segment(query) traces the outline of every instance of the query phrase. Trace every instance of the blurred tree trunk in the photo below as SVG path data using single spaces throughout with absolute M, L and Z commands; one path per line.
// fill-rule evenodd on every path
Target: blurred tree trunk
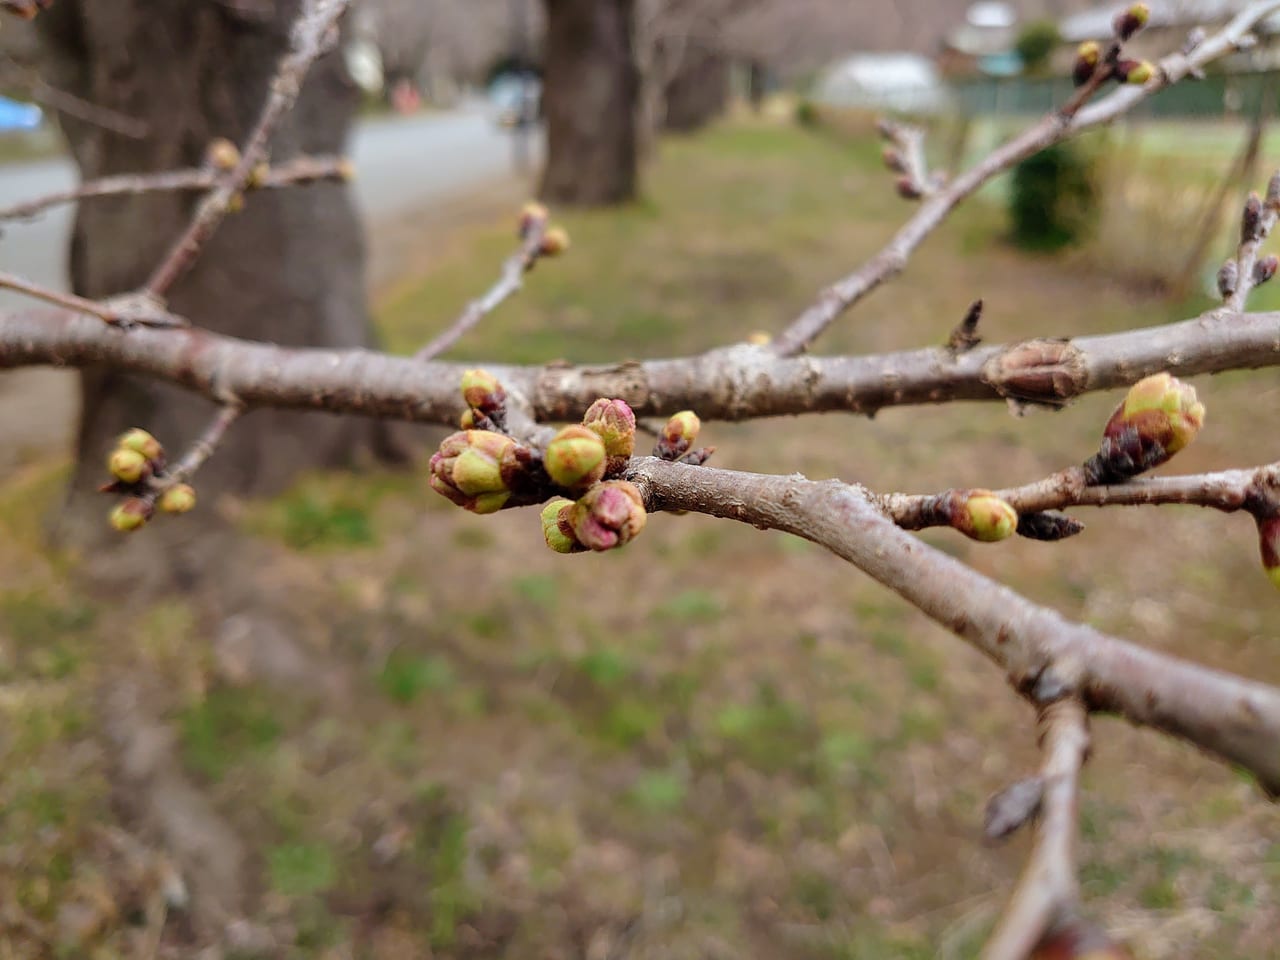
M 145 139 L 131 139 L 63 116 L 63 127 L 83 178 L 201 165 L 207 144 L 216 136 L 242 143 L 262 107 L 278 58 L 287 47 L 296 0 L 190 0 L 180 3 L 139 4 L 122 0 L 60 0 L 40 16 L 45 77 L 77 96 L 143 120 L 150 130 Z M 365 302 L 365 249 L 362 231 L 346 184 L 325 184 L 251 195 L 243 212 L 229 217 L 192 270 L 172 289 L 171 307 L 195 324 L 232 335 L 286 344 L 340 347 L 368 346 L 373 339 Z M 214 409 L 208 402 L 172 387 L 116 372 L 89 370 L 82 375 L 82 409 L 70 508 L 64 530 L 74 541 L 92 542 L 105 527 L 106 499 L 89 494 L 105 477 L 102 463 L 116 435 L 133 425 L 149 428 L 175 456 L 202 432 Z M 386 435 L 369 424 L 321 415 L 262 410 L 235 426 L 219 454 L 202 470 L 196 485 L 203 493 L 265 494 L 281 490 L 304 468 L 337 465 Z M 70 269 L 74 290 L 91 298 L 121 293 L 140 287 L 185 225 L 200 198 L 193 194 L 158 194 L 80 203 L 71 242 Z M 272 159 L 343 151 L 358 99 L 339 53 L 331 53 L 314 66 L 297 105 L 272 140 Z M 215 516 L 207 509 L 185 520 Z
M 543 104 L 547 123 L 548 148 L 541 188 L 542 197 L 553 204 L 600 205 L 625 202 L 635 197 L 637 182 L 637 122 L 639 79 L 633 52 L 634 0 L 544 0 L 547 18 Z
M 729 98 L 729 63 L 721 52 L 701 49 L 688 49 L 678 69 L 668 82 L 665 93 L 666 105 L 664 119 L 665 128 L 672 131 L 689 132 L 699 129 L 719 116 L 727 109 Z

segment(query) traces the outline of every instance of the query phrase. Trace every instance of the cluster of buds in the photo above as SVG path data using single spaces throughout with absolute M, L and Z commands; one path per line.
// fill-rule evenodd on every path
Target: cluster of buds
M 506 435 L 486 430 L 466 430 L 451 435 L 444 440 L 429 462 L 429 486 L 458 506 L 475 513 L 486 514 L 500 510 L 524 484 L 532 458 L 531 452 Z
M 1262 564 L 1265 572 L 1276 588 L 1280 590 L 1280 514 L 1258 518 L 1257 523 Z
M 1123 481 L 1164 463 L 1194 440 L 1204 421 L 1205 408 L 1197 399 L 1194 388 L 1179 381 L 1167 373 L 1160 373 L 1146 378 L 1133 385 L 1106 425 L 1098 453 L 1084 465 L 1090 484 Z
M 623 546 L 639 535 L 645 525 L 647 516 L 639 490 L 627 481 L 611 480 L 596 484 L 575 502 L 564 498 L 556 498 L 546 504 L 541 515 L 544 538 L 548 546 L 556 552 L 566 554 L 588 551 L 602 552 Z
M 1119 57 L 1122 44 L 1128 41 L 1147 24 L 1151 11 L 1146 3 L 1135 3 L 1119 13 L 1113 21 L 1114 41 L 1106 51 L 1101 43 L 1092 40 L 1084 42 L 1078 47 L 1072 70 L 1072 79 L 1075 86 L 1080 87 L 1092 81 L 1097 82 L 1114 79 L 1122 83 L 1144 85 L 1155 75 L 1155 66 L 1147 60 L 1123 59 Z
M 463 429 L 483 429 L 500 428 L 505 418 L 507 399 L 506 391 L 496 377 L 482 369 L 471 369 L 464 372 L 461 382 L 462 397 L 468 408 L 462 415 L 460 424 Z
M 176 482 L 165 476 L 165 452 L 158 440 L 145 430 L 136 428 L 128 431 L 119 438 L 107 461 L 107 466 L 113 480 L 100 488 L 102 492 L 124 494 L 126 498 L 110 512 L 111 526 L 121 532 L 133 532 L 145 525 L 158 511 L 175 514 L 187 513 L 196 505 L 195 489 L 186 483 Z
M 549 226 L 549 211 L 544 205 L 537 203 L 527 203 L 522 211 L 518 223 L 518 235 L 523 240 L 528 240 L 532 237 L 538 237 L 537 255 L 547 257 L 560 256 L 570 248 L 570 239 L 566 230 L 560 226 Z
M 971 539 L 981 542 L 996 542 L 1012 537 L 1019 529 L 1019 516 L 1013 507 L 990 490 L 976 489 L 964 491 L 953 491 L 942 506 L 950 526 Z
M 675 461 L 700 465 L 708 459 L 714 451 L 714 447 L 693 450 L 693 446 L 699 436 L 701 425 L 700 419 L 693 411 L 685 410 L 671 416 L 660 433 L 653 451 L 654 456 L 664 460 Z
M 1073 67 L 1072 77 L 1074 85 L 1080 87 L 1091 79 L 1098 68 L 1102 55 L 1102 47 L 1098 42 L 1090 40 L 1083 43 L 1078 47 Z

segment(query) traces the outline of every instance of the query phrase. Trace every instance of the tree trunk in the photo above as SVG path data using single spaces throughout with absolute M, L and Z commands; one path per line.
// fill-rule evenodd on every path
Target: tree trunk
M 634 0 L 545 0 L 547 19 L 545 54 L 544 97 L 548 144 L 540 195 L 550 203 L 590 206 L 625 202 L 635 197 L 637 181 L 637 120 L 639 81 L 633 52 Z
M 664 123 L 666 129 L 679 132 L 690 132 L 699 129 L 722 114 L 727 107 L 729 98 L 729 67 L 726 58 L 719 52 L 693 48 L 687 50 L 678 70 L 668 83 L 665 95 L 666 105 Z
M 83 178 L 199 166 L 211 137 L 242 142 L 259 114 L 278 58 L 287 47 L 294 0 L 191 0 L 181 3 L 142 4 L 116 0 L 60 0 L 40 16 L 46 77 L 79 97 L 139 118 L 150 127 L 146 139 L 130 139 L 63 116 L 63 127 Z M 229 217 L 193 268 L 171 291 L 171 308 L 197 325 L 237 336 L 296 345 L 355 347 L 372 344 L 364 290 L 365 246 L 348 187 L 337 183 L 251 194 L 242 212 Z M 215 410 L 208 402 L 169 386 L 110 371 L 94 369 L 82 375 L 82 411 L 68 520 L 61 531 L 77 542 L 97 542 L 109 504 L 91 492 L 105 480 L 104 459 L 117 434 L 134 425 L 151 430 L 175 457 L 200 434 Z M 318 415 L 263 410 L 235 425 L 218 454 L 202 470 L 195 485 L 210 502 L 215 494 L 267 494 L 281 490 L 303 469 L 337 465 L 380 436 L 369 424 Z M 190 193 L 84 201 L 77 212 L 69 259 L 74 290 L 97 298 L 141 287 L 188 220 L 200 197 Z M 313 67 L 297 105 L 272 140 L 272 159 L 344 151 L 358 96 L 339 53 L 331 53 Z M 184 519 L 182 526 L 192 529 L 215 514 L 207 509 Z

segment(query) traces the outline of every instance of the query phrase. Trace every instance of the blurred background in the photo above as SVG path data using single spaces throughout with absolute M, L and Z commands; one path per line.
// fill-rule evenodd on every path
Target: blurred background
M 265 410 L 248 415 L 197 481 L 201 507 L 123 541 L 107 534 L 103 457 L 122 428 L 143 425 L 177 453 L 199 433 L 212 408 L 174 389 L 104 371 L 23 370 L 0 375 L 0 958 L 73 957 L 976 957 L 1028 851 L 1025 836 L 994 849 L 980 842 L 983 801 L 1037 763 L 1031 714 L 983 659 L 855 571 L 804 541 L 697 516 L 652 518 L 642 539 L 616 555 L 561 558 L 544 549 L 532 510 L 475 518 L 429 491 L 421 463 L 445 430 Z M 539 265 L 525 287 L 446 356 L 475 362 L 609 361 L 690 353 L 779 329 L 825 286 L 877 251 L 911 212 L 881 165 L 875 118 L 905 115 L 926 126 L 931 164 L 958 171 L 1068 96 L 1075 46 L 1108 35 L 1115 4 L 774 0 L 357 0 L 339 49 L 318 63 L 272 154 L 350 152 L 357 180 L 252 195 L 174 292 L 174 309 L 214 330 L 283 343 L 417 350 L 495 280 L 522 201 L 541 194 L 574 238 L 569 256 Z M 873 352 L 940 343 L 978 296 L 991 342 L 1121 330 L 1186 318 L 1212 305 L 1213 274 L 1233 248 L 1241 201 L 1280 165 L 1276 101 L 1280 22 L 1272 18 L 1252 48 L 1153 98 L 1115 125 L 1036 156 L 988 186 L 927 241 L 903 276 L 833 326 L 819 352 Z M 32 24 L 0 24 L 0 207 L 100 175 L 199 166 L 214 135 L 240 140 L 253 123 L 297 5 L 281 0 L 206 0 L 159 9 L 115 0 L 58 0 Z M 1280 819 L 1249 780 L 1188 748 L 1098 717 L 1083 803 L 1083 891 L 1095 916 L 1147 958 L 1272 956 L 1280 915 Z M 1083 513 L 1087 533 L 1066 543 L 973 544 L 943 530 L 923 538 L 1065 615 L 1159 649 L 1280 684 L 1280 618 L 1248 518 L 1163 508 Z M 844 479 L 907 492 L 1024 483 L 1089 456 L 1116 396 L 1092 395 L 1060 413 L 1015 417 L 992 403 L 704 426 L 723 467 Z M 188 218 L 194 196 L 90 201 L 3 226 L 0 267 L 97 297 L 138 287 Z M 1280 383 L 1270 370 L 1198 379 L 1209 421 L 1175 471 L 1222 469 L 1280 460 L 1269 424 Z M 1134 53 L 1151 57 L 1180 47 L 1193 25 L 1220 26 L 1242 2 L 1156 2 Z M 1280 309 L 1274 284 L 1254 294 L 1254 309 Z

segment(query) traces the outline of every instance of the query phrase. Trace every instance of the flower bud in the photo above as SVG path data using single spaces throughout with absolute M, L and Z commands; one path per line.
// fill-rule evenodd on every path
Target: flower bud
M 150 501 L 143 498 L 133 497 L 125 500 L 112 510 L 110 516 L 110 522 L 113 528 L 120 532 L 126 533 L 135 531 L 144 526 L 154 513 L 154 508 Z
M 583 425 L 595 432 L 604 443 L 606 454 L 610 459 L 619 458 L 630 458 L 634 452 L 636 429 L 636 419 L 634 413 L 628 404 L 620 399 L 608 399 L 600 398 L 588 408 L 583 418 Z
M 1236 260 L 1232 258 L 1224 261 L 1217 274 L 1217 289 L 1224 300 L 1229 298 L 1238 290 L 1238 265 Z
M 906 168 L 905 163 L 899 150 L 891 146 L 886 146 L 882 152 L 882 160 L 885 166 L 890 170 L 897 173 L 906 173 Z
M 270 165 L 266 162 L 259 162 L 253 166 L 245 183 L 246 189 L 253 189 L 260 188 L 267 180 L 270 174 Z
M 1122 60 L 1117 63 L 1115 68 L 1117 79 L 1121 82 L 1139 86 L 1145 84 L 1154 74 L 1154 66 L 1148 61 Z
M 586 548 L 579 543 L 572 532 L 569 519 L 569 513 L 573 507 L 573 501 L 558 496 L 547 503 L 541 511 L 541 519 L 545 542 L 549 548 L 558 553 L 567 554 L 584 551 Z
M 1032 952 L 1028 960 L 1133 960 L 1133 955 L 1129 950 L 1116 942 L 1094 924 L 1077 919 L 1049 931 Z
M 972 539 L 983 542 L 995 542 L 1008 538 L 1016 532 L 1019 521 L 1017 512 L 1005 501 L 989 490 L 978 489 L 959 493 L 951 504 L 950 515 L 950 526 Z
M 1280 264 L 1280 258 L 1273 254 L 1262 258 L 1255 262 L 1253 273 L 1253 282 L 1255 286 L 1265 283 L 1274 277 Z
M 918 183 L 911 177 L 907 175 L 902 175 L 895 180 L 895 188 L 898 195 L 904 199 L 911 200 L 919 199 L 923 194 Z
M 511 496 L 511 481 L 510 456 L 517 444 L 509 437 L 489 431 L 469 430 L 446 437 L 430 461 L 430 486 L 455 504 L 476 513 L 490 513 L 502 508 Z
M 1095 73 L 1101 57 L 1101 46 L 1095 41 L 1086 41 L 1079 46 L 1073 67 L 1072 76 L 1074 85 L 1078 87 L 1087 82 Z
M 188 512 L 196 506 L 196 494 L 194 489 L 190 484 L 180 483 L 172 486 L 165 490 L 159 499 L 158 506 L 161 511 L 173 514 L 182 514 Z
M 482 369 L 469 369 L 464 372 L 461 381 L 461 389 L 463 398 L 470 408 L 487 415 L 496 413 L 504 409 L 506 401 L 506 393 L 500 382 L 493 375 Z
M 1267 209 L 1273 212 L 1280 213 L 1280 169 L 1271 176 L 1268 182 L 1264 204 Z
M 603 551 L 623 546 L 640 533 L 646 523 L 646 513 L 639 490 L 631 483 L 624 481 L 607 481 L 593 486 L 570 510 L 570 522 L 574 536 L 579 543 L 593 551 Z
M 134 450 L 119 447 L 111 453 L 108 462 L 108 468 L 113 476 L 124 483 L 131 484 L 137 483 L 145 476 L 149 469 L 149 462 L 146 457 Z
M 146 431 L 139 428 L 135 428 L 128 431 L 119 438 L 117 447 L 135 451 L 141 454 L 148 460 L 158 460 L 163 454 L 163 448 L 156 438 Z
M 206 149 L 206 162 L 215 169 L 224 172 L 230 172 L 234 170 L 241 160 L 241 154 L 238 148 L 232 141 L 222 137 L 211 140 Z
M 523 208 L 518 223 L 518 233 L 521 238 L 527 237 L 531 229 L 538 223 L 545 223 L 549 216 L 549 211 L 544 205 L 534 202 L 529 202 Z
M 1146 378 L 1133 385 L 1106 425 L 1098 454 L 1085 465 L 1092 483 L 1103 483 L 1127 479 L 1164 463 L 1194 440 L 1204 421 L 1205 408 L 1197 399 L 1195 389 L 1166 373 L 1160 373 Z
M 1147 3 L 1135 3 L 1126 10 L 1117 15 L 1113 23 L 1114 30 L 1117 38 L 1123 42 L 1132 38 L 1148 21 L 1150 12 Z
M 469 408 L 460 415 L 460 425 L 463 430 L 477 429 L 477 420 L 475 411 Z
M 570 240 L 569 235 L 565 229 L 557 226 L 549 228 L 544 235 L 539 251 L 542 256 L 553 257 L 563 254 L 570 248 Z
M 604 475 L 606 454 L 604 442 L 596 432 L 582 425 L 573 425 L 563 428 L 549 443 L 544 454 L 544 468 L 554 483 L 563 488 L 576 489 L 587 486 L 601 479 Z
M 1261 199 L 1256 192 L 1251 192 L 1244 206 L 1241 223 L 1241 243 L 1249 243 L 1261 239 L 1261 227 L 1263 207 Z
M 700 430 L 700 420 L 693 411 L 685 410 L 677 413 L 670 418 L 664 426 L 654 449 L 654 455 L 665 460 L 677 460 L 691 449 L 698 437 Z
M 1280 590 L 1280 515 L 1259 519 L 1258 524 L 1261 558 L 1264 570 L 1276 588 Z

